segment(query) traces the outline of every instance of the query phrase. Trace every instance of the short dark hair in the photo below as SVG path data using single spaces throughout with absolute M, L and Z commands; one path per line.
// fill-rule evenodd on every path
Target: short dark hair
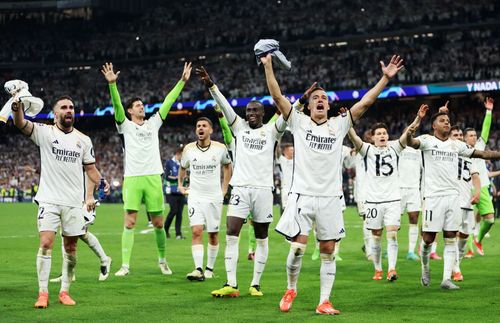
M 384 123 L 377 123 L 371 127 L 371 133 L 372 137 L 374 135 L 376 130 L 379 129 L 385 129 L 388 133 L 389 131 L 388 126 Z
M 260 101 L 256 100 L 252 100 L 247 104 L 247 108 L 250 104 L 255 104 L 259 106 L 260 109 L 264 109 L 264 106 Z
M 282 149 L 284 150 L 290 147 L 294 147 L 293 143 L 287 142 L 282 144 Z
M 211 120 L 209 118 L 205 117 L 201 117 L 197 119 L 195 123 L 196 126 L 199 123 L 197 122 L 204 121 L 208 122 L 211 127 L 213 128 L 213 124 Z
M 125 110 L 127 110 L 133 107 L 133 104 L 137 101 L 141 101 L 142 103 L 142 99 L 139 97 L 134 97 L 126 101 Z
M 448 113 L 444 112 L 438 112 L 434 114 L 431 117 L 431 124 L 433 124 L 436 119 L 441 116 L 445 115 L 449 117 Z
M 467 133 L 472 131 L 476 132 L 477 131 L 473 128 L 470 127 L 466 128 L 463 132 L 464 137 L 465 137 Z
M 63 95 L 61 96 L 60 96 L 54 101 L 53 108 L 54 109 L 59 101 L 64 100 L 69 100 L 74 103 L 73 99 L 68 95 Z
M 450 128 L 450 133 L 453 131 L 461 131 L 461 128 L 457 125 L 455 125 Z

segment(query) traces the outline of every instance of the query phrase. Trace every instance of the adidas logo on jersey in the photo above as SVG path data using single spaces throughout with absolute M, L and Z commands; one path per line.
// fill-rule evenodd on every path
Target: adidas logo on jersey
M 339 232 L 339 234 L 345 233 L 345 229 L 343 227 Z
M 268 219 L 273 218 L 273 215 L 271 214 L 270 213 L 267 217 Z
M 57 139 L 52 142 L 54 144 L 59 144 L 58 140 Z

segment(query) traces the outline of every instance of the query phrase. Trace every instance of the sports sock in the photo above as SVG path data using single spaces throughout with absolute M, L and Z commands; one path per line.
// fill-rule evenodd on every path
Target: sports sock
M 366 223 L 367 222 L 363 221 L 363 232 L 365 251 L 365 255 L 368 257 L 372 252 L 372 232 L 366 227 Z
M 102 247 L 97 237 L 90 232 L 87 232 L 86 234 L 80 237 L 81 240 L 85 242 L 96 255 L 100 260 L 101 265 L 105 265 L 107 262 L 107 256 Z
M 454 266 L 453 272 L 461 272 L 460 267 L 460 263 L 463 258 L 465 254 L 465 251 L 468 239 L 467 238 L 463 239 L 464 238 L 460 238 L 458 239 L 457 248 L 457 254 L 455 268 Z
M 164 263 L 165 261 L 166 238 L 166 236 L 165 230 L 163 227 L 159 228 L 154 227 L 154 230 L 155 234 L 155 238 L 157 246 L 157 250 L 158 258 L 160 263 Z
M 335 244 L 334 252 L 334 256 L 337 256 L 339 254 L 340 250 L 340 241 L 337 241 Z M 319 249 L 319 246 L 318 247 Z
M 409 224 L 409 239 L 408 252 L 414 253 L 415 252 L 415 248 L 418 238 L 418 225 L 416 224 Z
M 237 286 L 237 280 L 236 275 L 238 258 L 239 254 L 238 245 L 238 236 L 231 236 L 227 235 L 226 238 L 225 261 L 225 265 L 227 276 L 227 282 L 230 286 L 235 287 Z
M 131 256 L 134 243 L 134 228 L 129 229 L 125 227 L 124 228 L 122 235 L 122 266 L 129 267 L 130 261 Z
M 398 251 L 397 231 L 387 231 L 386 236 L 387 240 L 387 244 L 388 266 L 388 270 L 395 270 L 396 266 Z
M 430 255 L 432 248 L 432 244 L 428 245 L 422 240 L 421 245 L 421 259 L 422 267 L 427 268 L 429 267 Z
M 381 246 L 381 237 L 379 236 L 372 235 L 371 243 L 372 249 L 371 256 L 372 254 L 375 270 L 380 271 L 382 270 L 382 265 L 381 261 L 382 257 Z
M 444 264 L 443 277 L 443 281 L 451 278 L 452 271 L 456 261 L 457 243 L 457 242 L 456 238 L 446 238 L 444 239 L 445 243 L 443 252 Z
M 51 256 L 52 250 L 50 249 L 39 248 L 37 255 L 37 262 L 36 260 L 37 268 L 37 272 L 39 288 L 39 292 L 48 292 L 48 283 L 50 274 L 51 266 Z
M 320 256 L 321 261 L 320 276 L 320 300 L 319 304 L 322 304 L 324 301 L 329 300 L 332 288 L 334 283 L 336 272 L 336 267 L 335 258 L 333 254 L 327 254 L 321 253 Z
M 297 290 L 297 283 L 301 268 L 302 260 L 304 254 L 306 249 L 306 245 L 296 242 L 292 242 L 290 246 L 290 250 L 287 259 L 286 267 L 287 275 L 287 282 L 288 284 L 287 289 Z
M 211 245 L 209 242 L 207 245 L 207 263 L 206 267 L 211 269 L 212 271 L 214 268 L 216 259 L 218 254 L 219 248 L 219 244 L 215 245 Z
M 253 253 L 256 252 L 256 242 L 255 233 L 253 225 L 249 224 L 248 227 L 248 237 L 249 253 Z
M 195 244 L 197 245 L 192 245 L 192 254 L 195 266 L 195 268 L 203 268 L 204 252 L 204 248 L 203 244 Z
M 490 218 L 492 219 L 482 219 L 480 226 L 479 232 L 477 238 L 478 242 L 482 243 L 481 242 L 486 234 L 487 233 L 489 232 L 494 223 L 494 218 Z
M 431 249 L 431 253 L 436 253 L 437 251 L 437 241 L 434 241 L 432 244 Z
M 60 292 L 64 291 L 69 292 L 69 290 L 77 260 L 76 256 L 65 253 L 63 259 L 62 276 L 61 283 L 61 287 Z
M 474 235 L 470 235 L 467 240 L 467 247 L 468 251 L 472 251 L 472 252 L 474 251 L 473 246 Z
M 263 239 L 256 239 L 256 244 L 254 266 L 253 278 L 250 286 L 260 285 L 260 280 L 266 265 L 268 257 L 269 248 L 268 247 L 268 238 Z

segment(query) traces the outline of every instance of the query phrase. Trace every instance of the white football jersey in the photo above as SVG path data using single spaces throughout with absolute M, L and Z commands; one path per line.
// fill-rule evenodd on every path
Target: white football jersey
M 351 152 L 352 148 L 347 146 L 342 146 L 343 166 L 344 168 L 349 169 L 355 167 L 355 164 L 356 160 L 355 156 L 351 156 Z
M 400 188 L 420 188 L 421 173 L 422 159 L 422 155 L 420 151 L 408 146 L 400 153 L 399 168 L 399 180 Z
M 235 121 L 231 126 L 234 136 L 234 142 L 235 148 L 233 152 L 233 158 L 234 162 L 233 175 L 230 182 L 231 186 L 245 186 L 261 188 L 270 188 L 274 187 L 273 171 L 274 167 L 274 153 L 276 142 L 282 135 L 286 128 L 286 124 L 281 116 L 273 123 L 267 123 L 258 128 L 254 129 L 249 126 L 248 122 L 238 116 Z
M 189 168 L 190 172 L 190 176 L 189 198 L 198 201 L 204 201 L 218 203 L 222 202 L 223 199 L 221 185 L 221 164 L 224 165 L 230 164 L 231 162 L 226 146 L 221 143 L 212 140 L 208 147 L 202 148 L 195 142 L 186 145 L 183 151 L 180 164 L 185 169 Z
M 351 118 L 350 113 L 328 119 L 323 124 L 317 124 L 308 116 L 292 109 L 287 122 L 290 128 L 294 138 L 294 147 L 295 151 L 294 164 L 294 171 L 292 181 L 291 192 L 301 194 L 313 196 L 342 196 L 342 164 L 343 160 L 342 149 L 342 143 L 351 125 Z
M 419 150 L 423 151 L 423 185 L 424 197 L 431 197 L 453 195 L 459 195 L 458 182 L 458 156 L 469 157 L 473 154 L 474 149 L 468 147 L 464 142 L 449 139 L 444 141 L 440 140 L 434 136 L 430 135 L 422 135 L 417 138 L 420 142 Z
M 281 182 L 281 186 L 282 190 L 286 195 L 290 191 L 293 169 L 293 158 L 288 160 L 285 156 L 281 155 L 278 159 L 278 164 L 279 162 L 281 173 L 280 171 Z
M 471 201 L 473 185 L 472 184 L 472 174 L 478 174 L 477 163 L 477 158 L 459 157 L 458 160 L 458 170 L 457 177 L 459 181 L 460 199 L 461 203 L 460 204 L 461 208 L 468 209 L 472 210 L 472 206 Z
M 126 118 L 124 122 L 116 125 L 119 134 L 123 135 L 124 145 L 124 177 L 163 174 L 163 169 L 160 156 L 159 137 L 158 132 L 163 122 L 158 111 L 141 125 L 135 123 Z
M 480 179 L 481 187 L 489 186 L 491 184 L 490 179 L 488 175 L 488 170 L 486 165 L 486 161 L 483 159 L 477 158 L 476 161 L 478 169 Z M 482 138 L 478 138 L 478 139 L 474 148 L 480 150 L 485 150 L 486 148 L 486 144 Z
M 365 177 L 364 179 L 365 193 L 364 197 L 366 202 L 378 203 L 383 202 L 390 202 L 397 201 L 401 199 L 399 184 L 399 172 L 398 170 L 399 156 L 404 148 L 398 140 L 388 142 L 386 147 L 378 147 L 364 142 L 359 152 L 364 158 L 365 168 Z
M 68 133 L 63 132 L 55 125 L 47 125 L 39 123 L 33 123 L 34 127 L 30 139 L 40 148 L 41 164 L 41 172 L 39 189 L 34 199 L 39 203 L 48 203 L 65 206 L 81 208 L 85 200 L 85 179 L 83 165 L 91 164 L 95 163 L 95 160 L 92 143 L 89 137 L 75 129 Z
M 355 166 L 355 175 L 354 190 L 355 200 L 358 202 L 364 202 L 364 187 L 363 185 L 366 171 L 365 170 L 365 165 L 363 156 L 362 156 L 358 153 L 354 156 Z

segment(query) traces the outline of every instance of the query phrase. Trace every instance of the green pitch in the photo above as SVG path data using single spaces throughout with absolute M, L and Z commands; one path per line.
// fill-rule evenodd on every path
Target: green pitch
M 265 295 L 261 299 L 247 296 L 254 263 L 247 260 L 247 235 L 244 227 L 240 244 L 240 257 L 238 271 L 238 281 L 242 296 L 235 299 L 215 299 L 210 296 L 211 291 L 221 287 L 225 281 L 224 256 L 225 239 L 222 231 L 221 247 L 215 268 L 216 278 L 203 282 L 189 282 L 184 276 L 193 269 L 186 213 L 184 218 L 183 231 L 188 240 L 167 239 L 167 259 L 173 271 L 173 276 L 162 276 L 158 268 L 153 234 L 140 234 L 141 230 L 146 229 L 146 217 L 143 210 L 139 218 L 131 264 L 131 275 L 124 277 L 114 277 L 121 261 L 120 245 L 123 219 L 121 205 L 104 205 L 99 208 L 97 219 L 91 230 L 100 240 L 105 250 L 113 259 L 112 273 L 106 282 L 98 282 L 99 261 L 84 243 L 79 243 L 76 282 L 71 285 L 71 295 L 77 302 L 76 307 L 64 307 L 56 302 L 60 284 L 50 283 L 50 307 L 40 311 L 33 308 L 37 293 L 36 267 L 35 262 L 38 243 L 36 224 L 36 206 L 31 204 L 0 204 L 0 321 L 124 321 L 229 322 L 256 321 L 260 322 L 337 320 L 355 322 L 380 321 L 433 321 L 437 322 L 452 321 L 497 321 L 500 316 L 500 239 L 499 228 L 493 228 L 491 238 L 483 240 L 486 256 L 463 261 L 462 268 L 465 279 L 459 291 L 444 291 L 439 289 L 442 273 L 442 261 L 431 261 L 432 278 L 431 287 L 423 288 L 420 284 L 420 263 L 405 260 L 407 248 L 407 218 L 403 217 L 403 226 L 399 236 L 400 249 L 398 263 L 399 280 L 394 283 L 372 281 L 373 267 L 364 257 L 360 249 L 362 244 L 361 221 L 352 207 L 347 210 L 345 216 L 347 235 L 341 246 L 342 261 L 337 263 L 337 275 L 331 301 L 343 313 L 335 318 L 317 316 L 314 312 L 319 296 L 319 261 L 311 261 L 312 239 L 305 254 L 299 281 L 299 292 L 290 313 L 281 313 L 278 308 L 279 301 L 286 288 L 285 262 L 289 245 L 275 232 L 270 232 L 270 256 L 261 284 Z M 54 248 L 51 278 L 60 273 L 61 267 L 60 241 L 58 237 Z M 437 250 L 442 253 L 442 239 Z

